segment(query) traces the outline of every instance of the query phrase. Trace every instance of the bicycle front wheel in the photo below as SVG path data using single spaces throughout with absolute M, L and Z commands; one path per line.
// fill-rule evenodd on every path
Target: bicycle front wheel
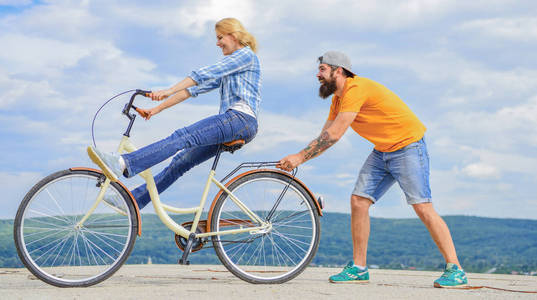
M 124 262 L 133 248 L 138 227 L 135 209 L 127 194 L 119 184 L 111 183 L 106 192 L 116 196 L 117 204 L 129 213 L 125 215 L 119 214 L 115 209 L 101 201 L 95 210 L 83 224 L 78 224 L 94 204 L 105 178 L 103 174 L 90 170 L 63 170 L 50 175 L 39 182 L 27 193 L 18 210 L 14 223 L 14 237 L 18 254 L 25 266 L 38 278 L 50 284 L 61 287 L 77 287 L 94 285 L 111 276 Z
M 226 268 L 236 276 L 248 282 L 265 284 L 282 283 L 295 278 L 307 267 L 317 251 L 320 237 L 320 229 L 319 216 L 312 197 L 297 181 L 282 173 L 268 170 L 248 173 L 233 182 L 228 188 L 242 203 L 263 220 L 270 224 L 269 229 L 223 235 L 213 236 L 213 243 L 217 255 Z M 211 219 L 211 230 L 215 232 L 259 226 L 225 192 L 216 200 Z

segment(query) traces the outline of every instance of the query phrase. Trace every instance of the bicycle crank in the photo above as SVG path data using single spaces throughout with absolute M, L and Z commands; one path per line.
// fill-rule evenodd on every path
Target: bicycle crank
M 207 238 L 198 238 L 193 240 L 191 252 L 195 252 L 201 250 L 203 247 L 207 242 Z M 186 248 L 188 243 L 188 239 L 183 237 L 176 234 L 175 235 L 175 241 L 178 248 L 184 252 Z M 190 231 L 192 227 L 192 222 L 187 222 L 189 223 L 182 224 L 182 225 L 185 229 Z M 206 231 L 200 226 L 198 226 L 196 230 L 196 234 L 203 233 Z

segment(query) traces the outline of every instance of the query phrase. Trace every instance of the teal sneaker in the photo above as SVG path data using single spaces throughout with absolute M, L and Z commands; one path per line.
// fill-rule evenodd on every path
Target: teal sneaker
M 353 262 L 351 261 L 344 267 L 343 271 L 338 274 L 329 277 L 329 281 L 333 283 L 365 283 L 369 282 L 369 275 L 368 268 L 362 269 L 355 267 Z
M 441 277 L 434 281 L 434 287 L 439 288 L 457 288 L 466 286 L 468 281 L 465 272 L 456 265 L 452 263 L 447 263 L 444 272 Z

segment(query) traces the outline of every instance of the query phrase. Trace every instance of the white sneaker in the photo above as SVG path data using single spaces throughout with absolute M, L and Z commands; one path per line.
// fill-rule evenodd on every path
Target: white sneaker
M 120 178 L 124 171 L 121 165 L 120 160 L 121 156 L 116 153 L 104 153 L 93 147 L 89 146 L 87 149 L 88 154 L 91 160 L 100 167 L 106 176 L 112 181 L 118 181 L 118 178 Z
M 107 191 L 103 197 L 103 202 L 110 207 L 115 211 L 120 214 L 126 216 L 127 216 L 127 209 L 120 196 L 113 192 Z

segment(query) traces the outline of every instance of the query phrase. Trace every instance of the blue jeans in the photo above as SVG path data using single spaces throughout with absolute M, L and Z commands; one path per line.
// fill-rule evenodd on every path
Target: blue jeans
M 397 181 L 405 194 L 408 204 L 414 204 L 431 202 L 432 200 L 429 182 L 429 157 L 424 137 L 422 139 L 394 152 L 382 152 L 375 150 L 370 154 L 363 166 L 359 174 L 353 194 L 362 197 L 369 199 L 374 203 Z
M 191 125 L 177 130 L 168 137 L 164 139 L 122 156 L 126 164 L 125 176 L 131 177 L 165 160 L 180 151 L 166 168 L 154 177 L 159 195 L 187 171 L 193 167 L 215 156 L 220 144 L 241 138 L 247 143 L 253 139 L 257 132 L 257 120 L 252 116 L 233 110 L 229 110 L 224 113 L 206 118 Z M 132 191 L 140 209 L 146 206 L 151 201 L 145 183 Z

